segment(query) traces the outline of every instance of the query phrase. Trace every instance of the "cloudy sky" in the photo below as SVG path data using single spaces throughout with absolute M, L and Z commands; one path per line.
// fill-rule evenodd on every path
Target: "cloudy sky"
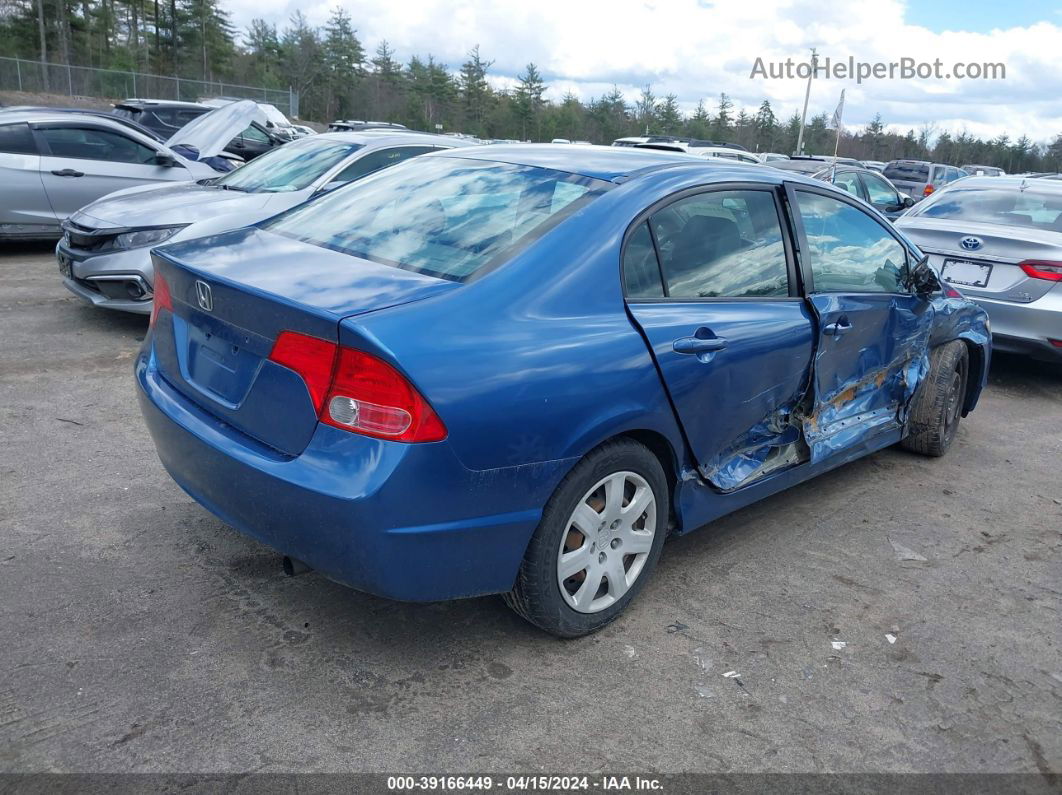
M 808 60 L 812 46 L 835 61 L 891 62 L 905 57 L 927 62 L 940 58 L 947 73 L 957 63 L 1004 63 L 1007 76 L 1002 80 L 945 79 L 815 80 L 809 114 L 834 111 L 841 89 L 846 89 L 845 124 L 855 130 L 879 112 L 891 128 L 904 130 L 931 122 L 937 130 L 967 131 L 982 136 L 1028 134 L 1034 141 L 1047 141 L 1062 132 L 1062 69 L 1057 65 L 1062 42 L 1062 4 L 1056 0 L 851 0 L 825 3 L 817 0 L 312 0 L 226 0 L 235 23 L 243 29 L 255 15 L 282 26 L 297 7 L 315 24 L 323 24 L 337 2 L 349 11 L 369 52 L 385 37 L 404 61 L 412 54 L 432 54 L 455 69 L 477 43 L 499 85 L 514 78 L 530 60 L 540 67 L 554 99 L 571 90 L 585 101 L 618 85 L 631 102 L 647 82 L 658 96 L 673 92 L 687 111 L 702 98 L 711 109 L 723 90 L 740 106 L 753 110 L 766 97 L 779 117 L 788 117 L 803 101 L 805 81 L 749 78 L 758 56 L 765 61 Z

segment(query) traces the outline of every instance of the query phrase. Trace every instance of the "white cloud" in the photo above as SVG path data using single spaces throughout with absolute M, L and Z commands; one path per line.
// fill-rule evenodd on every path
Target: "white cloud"
M 984 33 L 949 31 L 939 33 L 905 23 L 905 3 L 900 0 L 853 0 L 840 7 L 811 0 L 493 0 L 337 0 L 350 13 L 369 52 L 385 37 L 401 58 L 431 53 L 455 70 L 477 43 L 484 58 L 494 60 L 495 85 L 503 85 L 532 60 L 547 79 L 551 98 L 559 99 L 568 89 L 585 101 L 618 85 L 632 102 L 642 84 L 651 83 L 657 96 L 673 92 L 687 111 L 703 98 L 711 108 L 723 90 L 750 112 L 766 97 L 783 119 L 801 106 L 805 81 L 749 79 L 756 56 L 768 61 L 806 60 L 811 46 L 835 61 L 891 62 L 905 56 L 921 61 L 942 60 L 947 72 L 955 62 L 1004 63 L 1006 80 L 871 80 L 859 85 L 853 80 L 816 80 L 810 113 L 832 112 L 842 87 L 847 90 L 845 121 L 850 127 L 863 125 L 878 111 L 885 122 L 902 130 L 929 122 L 942 129 L 988 135 L 1024 133 L 1041 142 L 1062 133 L 1062 72 L 1056 65 L 1062 27 L 1056 20 Z M 235 23 L 243 28 L 257 15 L 282 26 L 297 7 L 315 24 L 324 24 L 334 0 L 319 0 L 309 4 L 288 0 L 229 0 Z

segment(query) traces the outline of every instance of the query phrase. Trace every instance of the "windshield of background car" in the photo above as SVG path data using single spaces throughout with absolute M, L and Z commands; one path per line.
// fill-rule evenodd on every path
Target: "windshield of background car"
M 290 192 L 304 189 L 349 155 L 362 148 L 362 144 L 314 139 L 305 139 L 295 141 L 270 151 L 216 180 L 215 184 L 252 193 L 265 192 Z
M 480 269 L 511 254 L 516 245 L 529 242 L 602 193 L 608 183 L 554 170 L 467 159 L 427 155 L 406 161 L 312 201 L 262 225 L 270 231 L 369 260 L 449 280 L 464 281 Z
M 921 182 L 927 182 L 929 178 L 929 165 L 926 163 L 910 162 L 896 162 L 887 164 L 883 172 L 886 177 L 893 181 L 898 180 L 902 181 Z
M 1062 233 L 1062 191 L 1052 191 L 1018 190 L 1016 186 L 1007 189 L 995 188 L 960 187 L 956 186 L 942 193 L 931 202 L 927 201 L 913 209 L 910 215 L 929 218 L 958 220 L 969 222 L 1016 226 Z

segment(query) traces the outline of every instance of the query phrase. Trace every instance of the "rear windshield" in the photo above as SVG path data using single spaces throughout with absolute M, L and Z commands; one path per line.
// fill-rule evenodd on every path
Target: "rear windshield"
M 271 231 L 369 260 L 454 281 L 464 281 L 481 268 L 510 255 L 518 244 L 528 242 L 603 192 L 607 183 L 553 170 L 459 158 L 428 155 L 406 161 L 301 206 L 263 225 Z
M 771 161 L 771 167 L 784 170 L 810 174 L 816 173 L 822 170 L 824 165 L 823 161 L 797 160 L 784 160 L 780 161 Z
M 969 222 L 1009 225 L 1058 232 L 1062 233 L 1062 192 L 1037 192 L 1033 190 L 1019 191 L 1016 186 L 1008 189 L 988 188 L 964 188 L 956 186 L 918 205 L 909 213 L 913 216 L 943 219 L 954 219 Z
M 136 120 L 142 112 L 141 110 L 125 106 L 118 106 L 111 112 L 116 116 L 127 119 Z
M 901 162 L 891 162 L 884 168 L 883 175 L 892 180 L 896 180 L 916 182 L 928 182 L 929 178 L 929 164 L 925 163 L 911 162 Z
M 337 141 L 323 141 L 313 138 L 305 138 L 272 150 L 218 179 L 214 183 L 231 189 L 252 192 L 286 192 L 302 190 L 307 187 L 339 162 L 362 147 L 361 144 Z

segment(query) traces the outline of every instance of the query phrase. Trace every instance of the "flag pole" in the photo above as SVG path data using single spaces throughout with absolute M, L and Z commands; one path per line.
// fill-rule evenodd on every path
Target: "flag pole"
M 839 148 L 839 141 L 841 129 L 845 94 L 844 90 L 842 89 L 840 100 L 834 115 L 833 122 L 836 131 L 835 140 L 835 147 L 832 161 L 830 182 L 832 184 L 835 178 L 837 159 Z
M 810 96 L 811 84 L 817 65 L 817 54 L 815 48 L 811 48 L 811 68 L 806 89 L 800 128 L 798 134 L 798 139 L 796 145 L 795 155 L 803 155 L 803 142 L 807 111 Z

